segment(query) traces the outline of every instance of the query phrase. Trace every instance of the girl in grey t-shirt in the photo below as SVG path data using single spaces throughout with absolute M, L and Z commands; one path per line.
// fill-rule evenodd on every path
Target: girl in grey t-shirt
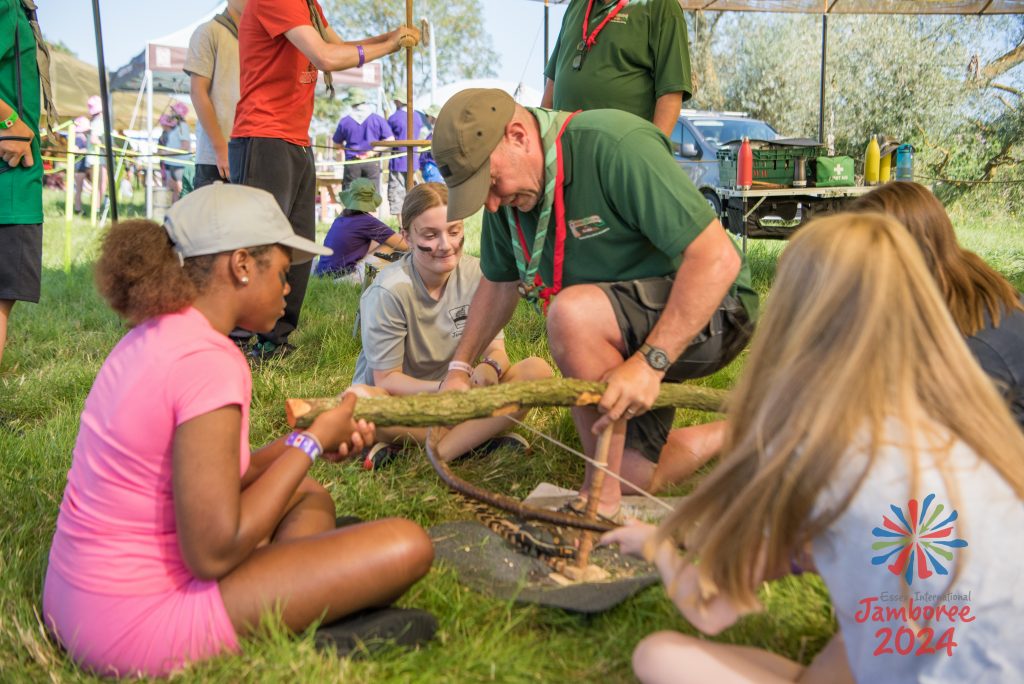
M 364 385 L 360 392 L 373 395 L 404 395 L 437 392 L 460 340 L 481 275 L 478 259 L 463 254 L 464 230 L 462 221 L 447 221 L 447 187 L 438 183 L 425 183 L 417 186 L 407 195 L 402 212 L 403 236 L 411 251 L 396 262 L 382 269 L 360 299 L 362 348 L 352 382 Z M 449 461 L 489 442 L 487 449 L 503 446 L 529 448 L 525 439 L 512 433 L 493 440 L 512 425 L 505 417 L 467 421 L 444 432 L 436 448 L 441 458 Z M 552 370 L 545 361 L 534 356 L 512 364 L 506 353 L 502 333 L 491 342 L 478 362 L 464 369 L 476 386 L 552 377 Z M 408 428 L 380 428 L 377 433 L 382 442 L 367 453 L 363 465 L 372 469 L 398 452 L 386 448 L 389 443 L 409 439 L 423 443 L 427 430 Z M 519 411 L 514 416 L 521 420 L 527 411 Z

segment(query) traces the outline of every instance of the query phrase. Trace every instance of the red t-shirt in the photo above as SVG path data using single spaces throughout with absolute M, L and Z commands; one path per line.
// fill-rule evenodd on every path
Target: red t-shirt
M 278 138 L 293 144 L 305 146 L 310 144 L 308 132 L 313 110 L 314 92 L 317 80 L 317 70 L 307 57 L 286 38 L 285 32 L 299 26 L 312 24 L 306 0 L 249 0 L 239 25 L 240 99 L 237 105 L 232 137 Z M 327 22 L 319 3 L 314 0 L 314 5 L 326 27 Z

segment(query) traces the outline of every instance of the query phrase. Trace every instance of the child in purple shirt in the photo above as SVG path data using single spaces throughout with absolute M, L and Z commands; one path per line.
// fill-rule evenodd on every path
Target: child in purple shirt
M 371 214 L 381 205 L 382 198 L 369 178 L 358 178 L 339 196 L 345 209 L 332 225 L 325 239 L 325 245 L 334 250 L 333 256 L 321 257 L 316 268 L 316 276 L 344 276 L 356 270 L 359 262 L 379 247 L 384 251 L 407 250 L 407 245 L 404 239 Z
M 333 136 L 333 142 L 344 147 L 346 163 L 344 169 L 343 183 L 346 188 L 355 180 L 361 178 L 369 178 L 379 193 L 380 163 L 374 159 L 378 154 L 373 150 L 375 142 L 393 139 L 392 131 L 387 121 L 380 115 L 374 112 L 371 105 L 364 103 L 354 107 L 351 113 L 341 119 Z
M 389 167 L 388 196 L 390 211 L 393 216 L 400 216 L 406 192 L 406 175 L 410 170 L 408 166 L 407 147 L 394 148 L 394 154 L 399 155 L 390 160 Z M 424 125 L 423 119 L 419 111 L 413 111 L 413 128 L 408 130 L 408 118 L 407 105 L 403 96 L 399 95 L 394 98 L 397 111 L 388 118 L 387 122 L 395 140 L 407 140 L 416 139 Z M 412 172 L 418 167 L 418 154 L 414 154 Z

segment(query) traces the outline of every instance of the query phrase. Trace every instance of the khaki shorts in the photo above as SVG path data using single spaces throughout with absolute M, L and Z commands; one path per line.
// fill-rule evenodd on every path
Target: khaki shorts
M 728 293 L 705 327 L 693 340 L 668 370 L 662 382 L 677 382 L 711 375 L 727 365 L 740 353 L 750 339 L 754 326 L 739 299 Z M 673 275 L 639 280 L 595 284 L 609 297 L 623 340 L 627 358 L 635 353 L 643 344 L 660 317 L 667 302 L 674 280 Z M 675 408 L 664 408 L 650 411 L 628 422 L 625 447 L 638 450 L 646 459 L 656 462 L 671 430 L 675 412 Z

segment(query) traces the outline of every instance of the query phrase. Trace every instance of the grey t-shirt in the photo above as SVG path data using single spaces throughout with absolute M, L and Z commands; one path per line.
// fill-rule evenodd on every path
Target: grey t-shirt
M 240 78 L 238 41 L 228 29 L 213 19 L 197 27 L 191 37 L 188 52 L 183 69 L 189 75 L 197 75 L 211 79 L 210 96 L 220 129 L 226 141 L 230 138 L 233 126 L 236 106 L 240 96 Z M 196 164 L 216 164 L 215 152 L 208 136 L 201 125 L 197 122 L 197 137 Z
M 1019 591 L 1024 575 L 1024 505 L 998 472 L 961 441 L 930 449 L 921 433 L 916 436 L 920 451 L 916 493 L 911 491 L 912 475 L 906 452 L 907 437 L 896 421 L 888 421 L 886 442 L 880 446 L 874 464 L 844 513 L 813 541 L 813 557 L 817 570 L 828 587 L 855 681 L 880 683 L 999 682 L 1024 681 L 1024 595 Z M 841 502 L 866 463 L 854 448 L 829 489 L 817 498 L 816 509 L 822 512 Z M 946 458 L 955 490 L 950 491 L 935 465 L 938 458 Z M 942 617 L 934 618 L 934 608 L 943 607 Z M 955 622 L 949 619 L 948 610 L 957 610 Z M 911 609 L 911 614 L 898 613 L 901 608 Z
M 420 380 L 441 380 L 461 338 L 469 314 L 470 304 L 481 278 L 479 259 L 464 254 L 457 268 L 451 275 L 440 300 L 433 300 L 413 266 L 413 257 L 411 253 L 381 270 L 374 281 L 360 297 L 361 332 L 363 348 L 357 360 L 353 383 L 373 384 L 373 370 L 386 370 L 401 366 L 403 373 Z M 502 339 L 503 333 L 499 332 L 497 339 Z

